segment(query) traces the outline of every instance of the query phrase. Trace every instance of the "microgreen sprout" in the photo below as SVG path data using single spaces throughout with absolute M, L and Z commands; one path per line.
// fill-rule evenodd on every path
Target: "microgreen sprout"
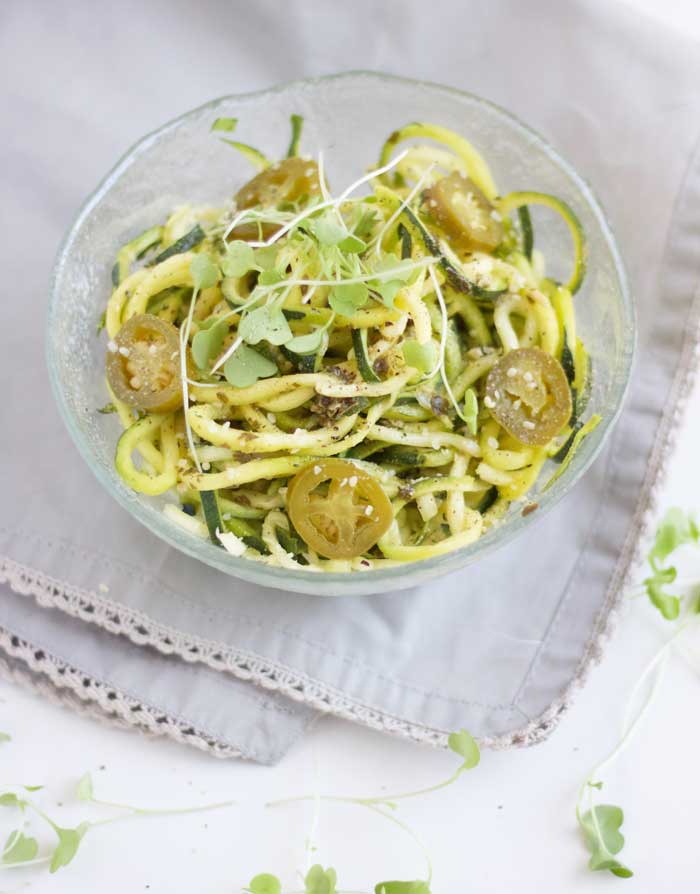
M 119 810 L 119 815 L 95 821 L 83 821 L 73 828 L 66 828 L 59 825 L 40 807 L 24 795 L 11 790 L 0 794 L 0 807 L 20 809 L 23 821 L 22 825 L 12 832 L 4 844 L 0 858 L 0 870 L 4 870 L 48 863 L 51 874 L 69 864 L 75 857 L 87 832 L 92 829 L 137 816 L 176 815 L 207 811 L 232 806 L 235 802 L 229 801 L 193 807 L 156 809 L 139 807 L 103 800 L 95 797 L 92 777 L 86 773 L 77 783 L 75 794 L 79 801 Z M 41 819 L 51 828 L 57 839 L 57 843 L 49 853 L 38 857 L 39 847 L 37 839 L 24 833 L 24 818 L 27 810 Z M 26 792 L 34 792 L 40 790 L 42 786 L 13 786 Z

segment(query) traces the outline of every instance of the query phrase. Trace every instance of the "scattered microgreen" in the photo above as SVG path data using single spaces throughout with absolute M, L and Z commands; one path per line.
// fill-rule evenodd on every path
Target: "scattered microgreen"
M 476 742 L 470 734 L 462 728 L 460 731 L 451 733 L 448 738 L 448 747 L 455 753 L 462 757 L 464 761 L 458 772 L 459 773 L 476 767 L 480 761 L 480 751 Z
M 58 844 L 54 850 L 51 859 L 49 871 L 53 874 L 59 869 L 69 864 L 77 854 L 80 845 L 84 837 L 90 826 L 88 822 L 83 822 L 75 828 L 63 828 L 51 823 L 52 826 L 58 838 Z
M 91 801 L 94 797 L 94 792 L 92 778 L 90 774 L 86 773 L 78 782 L 75 793 L 78 800 L 85 801 Z
M 212 287 L 217 284 L 220 278 L 220 270 L 210 255 L 206 253 L 201 253 L 195 255 L 190 263 L 190 272 L 192 277 L 194 288 L 198 291 Z
M 0 793 L 0 806 L 18 809 L 24 814 L 30 811 L 50 826 L 57 838 L 56 846 L 46 856 L 37 857 L 38 845 L 35 838 L 24 834 L 24 828 L 19 828 L 10 834 L 0 855 L 0 868 L 49 862 L 49 871 L 53 873 L 66 866 L 74 859 L 88 830 L 140 815 L 173 815 L 198 812 L 232 806 L 235 802 L 229 801 L 194 807 L 157 809 L 144 808 L 101 800 L 95 797 L 92 776 L 88 772 L 79 779 L 75 789 L 75 796 L 79 801 L 120 810 L 118 815 L 95 821 L 83 821 L 74 828 L 67 828 L 58 824 L 32 801 L 20 797 L 14 792 Z M 14 786 L 30 792 L 39 791 L 43 786 Z
M 476 394 L 474 390 L 470 388 L 465 392 L 464 399 L 464 419 L 471 435 L 475 436 L 477 432 L 477 421 L 479 408 Z
M 9 865 L 24 863 L 32 861 L 36 858 L 38 851 L 38 843 L 36 839 L 32 837 L 25 836 L 21 830 L 14 830 L 8 837 L 2 850 L 2 854 L 0 858 L 0 863 Z
M 435 346 L 431 340 L 422 346 L 414 339 L 407 339 L 402 346 L 402 351 L 404 359 L 407 365 L 416 369 L 423 374 L 427 373 L 434 368 L 437 358 L 437 354 Z
M 580 823 L 583 833 L 585 842 L 591 854 L 589 862 L 589 870 L 594 871 L 608 870 L 617 877 L 628 878 L 634 874 L 614 857 L 623 849 L 625 839 L 619 830 L 623 822 L 624 816 L 622 809 L 612 805 L 599 805 L 592 808 L 580 817 Z
M 116 406 L 111 401 L 102 407 L 97 409 L 97 412 L 101 414 L 112 414 L 117 412 Z
M 334 311 L 342 316 L 349 317 L 365 305 L 369 297 L 369 292 L 367 286 L 362 283 L 352 283 L 348 284 L 340 284 L 332 287 L 329 297 L 328 302 L 330 306 Z
M 101 315 L 98 321 L 96 328 L 96 334 L 99 335 L 106 325 L 106 309 Z
M 241 321 L 238 332 L 239 336 L 249 344 L 256 345 L 263 339 L 273 345 L 280 345 L 285 344 L 293 338 L 287 319 L 281 309 L 267 304 L 250 312 Z
M 422 880 L 415 880 L 413 881 L 386 881 L 376 884 L 374 890 L 376 894 L 431 894 L 431 890 L 429 882 Z
M 212 132 L 217 131 L 232 132 L 236 128 L 238 119 L 230 117 L 218 117 L 213 122 L 210 129 Z
M 281 894 L 282 887 L 279 879 L 274 875 L 267 873 L 263 873 L 255 876 L 250 882 L 247 888 L 243 889 L 250 894 Z
M 241 277 L 250 271 L 256 268 L 257 261 L 255 252 L 250 245 L 240 240 L 231 241 L 227 246 L 226 251 L 221 261 L 221 267 L 225 276 L 230 277 Z
M 2 732 L 0 732 L 0 743 L 4 742 L 8 742 L 11 741 L 11 737 L 8 733 Z
M 324 870 L 320 864 L 315 864 L 309 870 L 304 880 L 305 884 L 305 890 L 304 894 L 336 894 L 337 888 L 336 889 L 337 878 L 336 871 L 330 867 Z
M 648 555 L 648 561 L 653 573 L 643 581 L 643 586 L 651 602 L 667 620 L 674 620 L 679 617 L 682 597 L 669 593 L 665 588 L 676 580 L 677 570 L 675 566 L 664 566 L 666 559 L 681 546 L 689 544 L 699 545 L 700 539 L 700 531 L 696 522 L 690 515 L 677 508 L 672 508 L 667 511 L 657 528 L 653 545 Z
M 274 376 L 278 371 L 276 364 L 251 348 L 242 344 L 226 362 L 223 367 L 226 380 L 233 386 L 241 388 L 248 387 L 260 379 Z
M 223 319 L 212 318 L 201 324 L 201 329 L 193 336 L 191 347 L 192 356 L 198 369 L 203 370 L 209 369 L 211 362 L 219 353 L 229 329 L 227 321 Z
M 291 114 L 290 120 L 292 131 L 290 143 L 286 154 L 288 158 L 298 155 L 304 120 L 303 116 L 296 114 Z

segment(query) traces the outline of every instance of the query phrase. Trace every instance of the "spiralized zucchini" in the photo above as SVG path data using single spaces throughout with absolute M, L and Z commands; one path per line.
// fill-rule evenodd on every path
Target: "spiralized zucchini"
M 560 199 L 526 190 L 501 197 L 485 159 L 464 137 L 437 125 L 413 123 L 393 133 L 381 149 L 378 167 L 335 195 L 330 192 L 322 161 L 300 156 L 301 118 L 294 116 L 288 158 L 274 164 L 247 144 L 226 140 L 260 171 L 222 208 L 182 206 L 118 250 L 106 313 L 108 392 L 124 430 L 116 449 L 116 470 L 133 490 L 149 495 L 172 494 L 165 513 L 176 523 L 238 555 L 294 571 L 358 571 L 416 561 L 466 546 L 503 519 L 512 501 L 524 501 L 549 461 L 560 462 L 558 477 L 599 418 L 581 419 L 590 386 L 590 362 L 577 332 L 572 293 L 581 287 L 586 245 L 578 218 Z M 526 205 L 539 203 L 562 215 L 574 240 L 573 274 L 566 286 L 547 278 Z

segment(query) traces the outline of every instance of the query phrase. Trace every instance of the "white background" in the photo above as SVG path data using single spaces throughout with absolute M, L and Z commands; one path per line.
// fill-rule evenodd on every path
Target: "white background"
M 0 729 L 11 733 L 13 742 L 0 746 L 0 783 L 48 783 L 37 799 L 62 826 L 110 815 L 115 811 L 77 804 L 72 794 L 76 780 L 87 770 L 93 771 L 98 797 L 157 808 L 235 799 L 239 806 L 191 816 L 140 818 L 91 831 L 73 865 L 50 877 L 43 867 L 0 873 L 0 892 L 24 891 L 58 894 L 93 891 L 109 894 L 148 891 L 152 894 L 219 894 L 239 891 L 256 872 L 271 871 L 281 876 L 288 891 L 300 887 L 295 871 L 304 868 L 310 813 L 303 805 L 265 810 L 264 801 L 312 791 L 363 796 L 423 787 L 451 775 L 457 763 L 452 756 L 407 744 L 327 718 L 276 768 L 217 761 L 181 746 L 111 729 L 80 718 L 5 683 L 0 683 Z M 434 860 L 434 894 L 465 892 L 578 892 L 696 890 L 700 873 L 697 817 L 700 801 L 698 762 L 700 679 L 679 656 L 671 661 L 659 696 L 638 736 L 605 777 L 604 799 L 625 807 L 625 860 L 637 873 L 628 882 L 589 872 L 573 815 L 577 786 L 616 741 L 627 696 L 644 666 L 668 633 L 644 600 L 634 600 L 604 659 L 550 741 L 533 749 L 483 754 L 482 764 L 449 789 L 404 804 L 398 813 L 425 841 Z M 424 877 L 422 855 L 403 832 L 359 806 L 326 805 L 322 807 L 314 859 L 337 868 L 342 888 L 370 892 L 378 879 Z M 695 391 L 662 504 L 700 505 L 697 457 L 700 441 L 700 389 Z M 700 6 L 696 0 L 635 0 L 631 6 L 700 39 Z M 9 810 L 0 829 L 9 829 Z

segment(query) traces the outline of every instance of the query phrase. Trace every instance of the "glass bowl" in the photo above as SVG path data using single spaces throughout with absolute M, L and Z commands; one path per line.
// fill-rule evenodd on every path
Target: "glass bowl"
M 328 596 L 370 594 L 412 587 L 459 568 L 504 545 L 543 517 L 579 480 L 600 451 L 619 414 L 630 374 L 635 336 L 634 314 L 620 253 L 600 205 L 583 178 L 538 135 L 502 109 L 478 97 L 443 86 L 365 72 L 358 72 L 296 82 L 264 91 L 218 99 L 185 114 L 143 138 L 122 158 L 87 200 L 60 249 L 53 277 L 47 329 L 47 356 L 52 385 L 59 410 L 81 454 L 103 485 L 137 520 L 174 547 L 234 577 L 280 589 Z M 425 120 L 446 126 L 468 137 L 486 157 L 501 191 L 529 189 L 556 194 L 572 206 L 583 223 L 588 242 L 588 273 L 576 302 L 579 331 L 593 360 L 593 388 L 588 411 L 601 414 L 602 423 L 582 444 L 566 471 L 547 492 L 538 489 L 549 476 L 545 469 L 531 495 L 540 509 L 524 518 L 516 504 L 502 522 L 475 543 L 450 554 L 405 566 L 349 574 L 296 572 L 237 557 L 179 528 L 161 512 L 166 498 L 148 498 L 132 492 L 114 471 L 113 458 L 120 427 L 116 417 L 94 412 L 108 400 L 103 380 L 105 337 L 96 337 L 96 328 L 110 292 L 110 275 L 117 248 L 185 203 L 221 204 L 252 172 L 248 162 L 210 133 L 211 122 L 220 115 L 239 118 L 236 137 L 274 156 L 283 155 L 289 138 L 289 115 L 294 112 L 305 116 L 302 151 L 314 155 L 323 150 L 328 175 L 336 191 L 353 181 L 377 158 L 382 142 L 392 130 L 410 121 Z M 564 279 L 571 263 L 570 237 L 556 215 L 534 211 L 537 244 L 547 258 L 549 274 Z

